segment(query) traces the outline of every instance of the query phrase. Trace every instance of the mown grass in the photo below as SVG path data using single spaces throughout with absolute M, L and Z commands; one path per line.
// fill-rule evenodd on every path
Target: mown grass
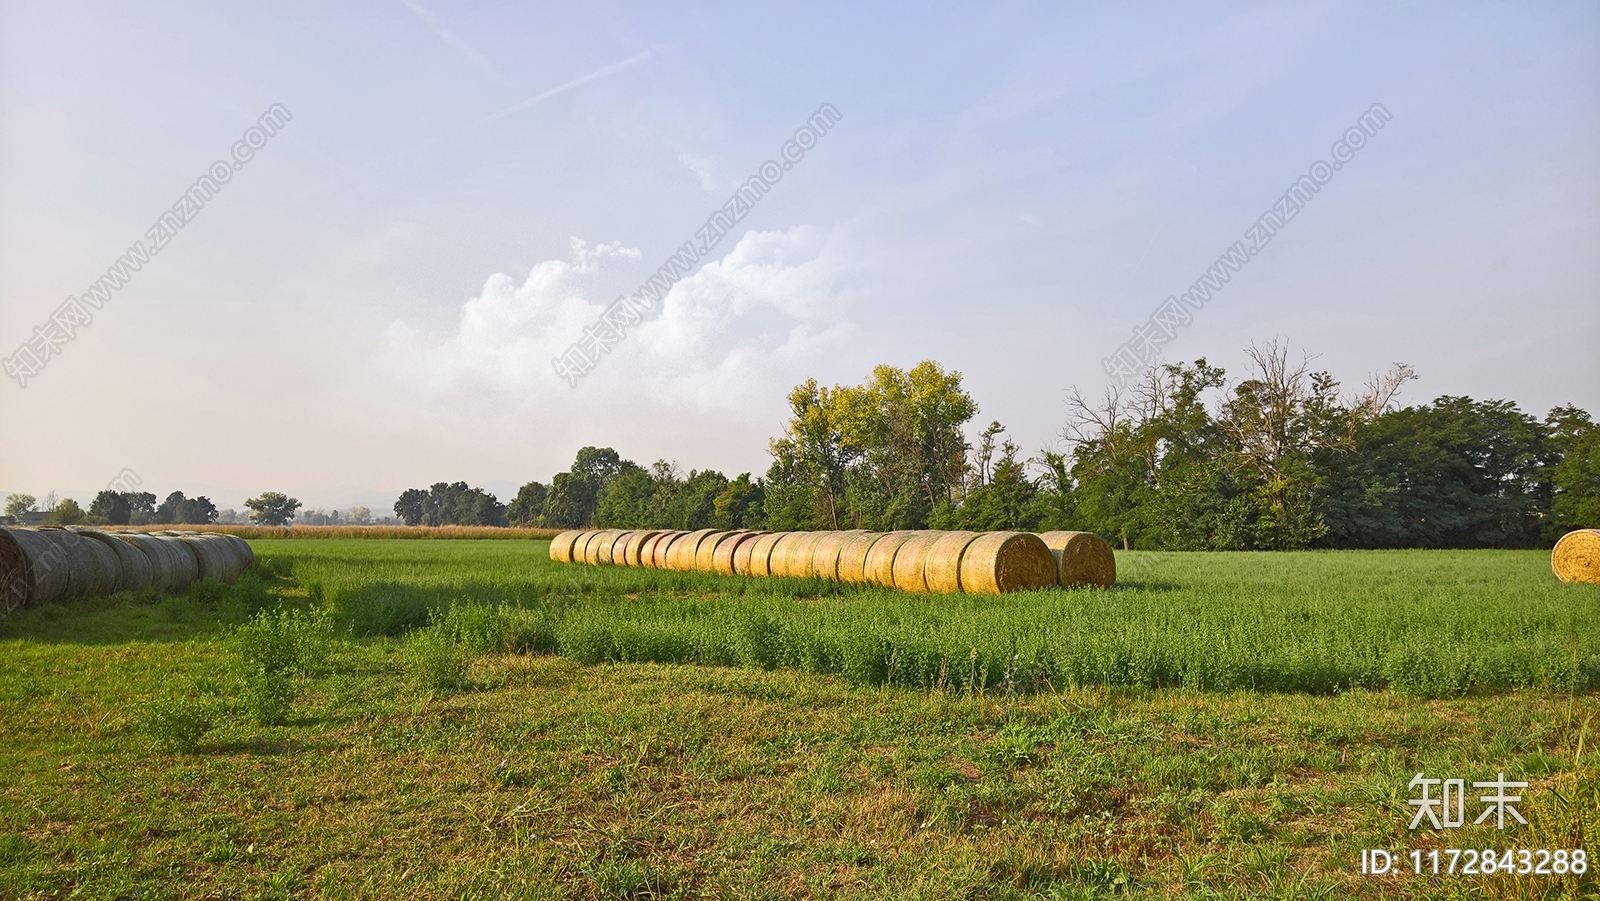
M 1089 636 L 1118 636 L 1141 611 L 1184 629 L 1202 627 L 1310 647 L 1319 628 L 1355 628 L 1362 641 L 1401 633 L 1443 654 L 1454 640 L 1488 654 L 1524 642 L 1570 660 L 1592 649 L 1598 595 L 1585 586 L 1544 587 L 1529 555 L 1124 556 L 1124 588 L 972 606 L 969 599 L 912 598 L 812 584 L 555 566 L 509 542 L 351 542 L 257 543 L 263 566 L 238 585 L 152 601 L 121 598 L 27 612 L 0 625 L 0 898 L 223 898 L 1347 898 L 1597 897 L 1593 871 L 1583 879 L 1361 877 L 1360 848 L 1600 846 L 1600 695 L 1551 679 L 1437 699 L 1360 687 L 1328 693 L 1090 685 L 944 684 L 944 690 L 851 681 L 754 657 L 714 667 L 636 662 L 594 666 L 556 655 L 575 623 L 634 623 L 648 634 L 741 635 L 749 621 L 717 614 L 717 606 L 860 633 L 942 615 L 953 623 L 984 615 L 1009 637 L 1050 623 L 1024 611 L 1047 602 Z M 1418 770 L 1479 780 L 1503 771 L 1528 781 L 1530 827 L 1409 833 L 1406 783 Z M 141 719 L 152 703 L 191 697 L 224 713 L 190 753 L 162 746 Z M 292 706 L 280 725 L 263 725 L 248 713 L 249 662 L 297 675 Z M 420 613 L 429 639 L 353 634 L 373 607 Z M 443 648 L 466 654 L 465 678 L 430 682 L 428 658 Z M 346 637 L 325 647 L 306 623 L 330 610 Z M 1251 610 L 1271 601 L 1290 612 Z

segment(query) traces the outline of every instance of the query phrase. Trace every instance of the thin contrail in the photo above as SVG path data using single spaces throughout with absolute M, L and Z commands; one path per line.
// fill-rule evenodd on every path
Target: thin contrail
M 651 57 L 653 51 L 645 50 L 624 60 L 607 66 L 556 87 L 552 88 L 482 119 L 473 125 L 481 125 L 518 112 L 537 103 L 594 80 L 604 77 L 617 71 L 643 63 Z

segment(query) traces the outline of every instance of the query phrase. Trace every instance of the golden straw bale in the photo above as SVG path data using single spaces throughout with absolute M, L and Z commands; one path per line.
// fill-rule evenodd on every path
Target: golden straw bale
M 574 542 L 572 558 L 572 562 L 581 564 L 588 563 L 588 545 L 600 535 L 600 530 L 584 530 Z
M 560 533 L 552 539 L 549 551 L 550 559 L 556 562 L 572 563 L 573 544 L 578 537 L 584 533 L 580 530 L 568 530 Z
M 715 530 L 703 529 L 690 532 L 674 543 L 669 553 L 667 569 L 686 572 L 694 570 L 694 565 L 699 545 L 703 539 Z
M 599 565 L 599 555 L 602 546 L 608 546 L 610 542 L 614 540 L 616 534 L 611 530 L 597 530 L 589 541 L 584 546 L 583 562 L 590 566 Z
M 926 581 L 925 572 L 929 552 L 942 533 L 929 530 L 918 530 L 897 550 L 891 572 L 894 587 L 906 591 L 917 593 L 926 593 L 929 589 Z
M 1056 561 L 1059 585 L 1066 587 L 1096 586 L 1108 587 L 1114 584 L 1116 572 L 1115 554 L 1109 544 L 1093 533 L 1068 531 L 1043 532 L 1039 536 L 1050 550 Z
M 688 533 L 677 529 L 666 533 L 658 539 L 652 550 L 652 568 L 666 569 L 669 555 L 673 544 Z
M 811 554 L 808 569 L 809 574 L 832 581 L 838 581 L 841 555 L 848 543 L 863 533 L 859 530 L 822 533 Z
M 862 584 L 866 582 L 865 570 L 867 557 L 871 547 L 882 537 L 882 533 L 868 532 L 852 533 L 840 550 L 838 559 L 837 576 L 840 581 L 852 584 Z
M 961 560 L 967 547 L 980 535 L 976 532 L 964 531 L 949 531 L 939 534 L 933 542 L 927 554 L 924 565 L 924 577 L 927 590 L 934 593 L 956 593 L 962 590 L 959 578 Z
M 788 542 L 781 543 L 775 547 L 773 574 L 797 578 L 805 578 L 811 575 L 811 555 L 818 542 L 830 533 L 813 531 L 797 532 L 795 538 Z M 782 571 L 778 569 L 779 553 L 781 553 Z
M 601 563 L 619 566 L 625 566 L 625 550 L 628 541 L 636 534 L 636 530 L 623 530 L 611 545 L 609 559 L 604 559 Z
M 733 531 L 717 531 L 705 536 L 697 548 L 694 567 L 696 572 L 711 573 L 715 572 L 715 553 L 720 544 L 737 533 Z
M 745 548 L 748 561 L 748 548 L 751 542 L 764 533 L 756 531 L 742 530 L 735 532 L 718 544 L 713 561 L 713 570 L 719 574 L 728 575 L 738 574 L 735 565 L 735 559 L 741 548 Z
M 642 555 L 645 544 L 654 537 L 660 534 L 660 530 L 639 530 L 631 533 L 621 552 L 619 561 L 620 565 L 637 567 L 642 565 Z
M 771 576 L 770 561 L 775 545 L 791 533 L 785 532 L 771 532 L 761 536 L 752 543 L 745 574 L 753 576 Z
M 1580 529 L 1566 534 L 1556 544 L 1552 551 L 1552 570 L 1562 582 L 1577 582 L 1600 583 L 1600 529 Z
M 962 559 L 960 578 L 963 591 L 970 593 L 1004 593 L 1021 590 L 1046 588 L 1057 584 L 1057 569 L 1054 556 L 1039 536 L 1032 533 L 1000 532 L 986 532 L 968 545 Z
M 865 581 L 871 584 L 887 587 L 894 587 L 893 567 L 894 561 L 901 546 L 917 533 L 910 531 L 896 531 L 883 534 L 878 540 L 871 545 L 863 565 Z

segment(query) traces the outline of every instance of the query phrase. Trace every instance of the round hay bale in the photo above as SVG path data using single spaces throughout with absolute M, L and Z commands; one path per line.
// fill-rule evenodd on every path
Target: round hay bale
M 782 538 L 791 533 L 783 532 L 771 532 L 762 535 L 751 543 L 751 549 L 748 556 L 744 574 L 763 577 L 772 575 L 770 567 L 771 558 L 775 545 L 779 543 Z
M 174 548 L 169 542 L 177 540 L 138 532 L 125 532 L 118 536 L 125 542 L 136 548 L 149 559 L 152 570 L 152 589 L 158 592 L 168 592 L 181 591 L 194 581 L 197 570 L 197 564 L 192 553 L 183 547 Z
M 38 532 L 51 536 L 63 550 L 67 574 L 67 587 L 64 598 L 90 598 L 114 593 L 119 576 L 119 565 L 117 556 L 109 547 L 91 538 L 82 537 L 76 532 L 58 527 L 44 527 Z
M 152 562 L 143 552 L 110 533 L 94 529 L 73 529 L 78 534 L 102 542 L 118 557 L 118 577 L 115 590 L 142 594 L 150 590 L 154 578 Z
M 609 563 L 609 549 L 616 537 L 615 530 L 596 530 L 592 538 L 585 544 L 583 562 L 588 565 L 595 566 L 601 565 L 601 553 L 605 553 Z
M 760 531 L 746 531 L 741 533 L 737 539 L 725 548 L 719 547 L 718 556 L 715 565 L 718 572 L 727 575 L 749 575 L 750 560 L 755 541 L 768 533 Z M 725 561 L 723 554 L 726 549 Z
M 867 556 L 873 544 L 883 537 L 881 533 L 863 532 L 850 535 L 839 552 L 837 574 L 838 580 L 851 584 L 862 584 L 866 582 L 865 570 Z
M 715 555 L 717 547 L 722 543 L 738 533 L 731 531 L 718 531 L 706 535 L 699 544 L 695 555 L 694 570 L 698 572 L 709 573 L 715 572 Z
M 747 530 L 737 530 L 730 533 L 718 542 L 712 557 L 711 566 L 711 571 L 723 575 L 733 575 L 733 557 L 739 547 L 755 537 L 757 533 Z
M 227 541 L 219 536 L 211 534 L 192 534 L 183 536 L 179 539 L 190 547 L 194 552 L 199 564 L 199 579 L 211 579 L 226 584 L 233 584 L 242 572 L 242 567 L 232 548 Z
M 1056 562 L 1058 584 L 1065 587 L 1097 586 L 1109 587 L 1115 583 L 1116 565 L 1114 552 L 1108 543 L 1094 533 L 1067 531 L 1041 532 L 1039 536 L 1050 550 Z
M 580 530 L 568 530 L 560 533 L 551 540 L 549 551 L 550 560 L 557 562 L 568 563 L 573 562 L 573 547 L 575 540 L 584 533 Z
M 652 551 L 653 562 L 652 567 L 660 569 L 666 569 L 671 547 L 674 543 L 687 533 L 677 530 L 668 532 L 659 538 Z
M 838 581 L 841 553 L 847 544 L 862 533 L 857 530 L 820 533 L 811 553 L 807 568 L 807 574 L 832 581 Z
M 646 541 L 658 534 L 660 530 L 637 530 L 630 533 L 622 544 L 614 549 L 614 558 L 618 565 L 637 567 L 641 565 L 641 551 Z
M 0 603 L 6 613 L 27 605 L 46 603 L 66 596 L 69 583 L 65 549 L 58 540 L 47 533 L 25 528 L 0 527 Z
M 897 550 L 891 570 L 894 588 L 915 593 L 925 593 L 929 590 L 926 580 L 925 571 L 929 552 L 942 533 L 926 530 L 920 530 L 915 533 Z
M 959 578 L 961 561 L 968 546 L 980 536 L 978 532 L 956 530 L 940 533 L 933 542 L 927 554 L 924 565 L 924 577 L 927 590 L 932 593 L 959 593 L 962 589 Z
M 689 532 L 682 536 L 669 550 L 668 569 L 687 572 L 694 570 L 696 557 L 699 546 L 703 539 L 714 531 L 710 529 L 702 529 Z
M 810 531 L 789 533 L 789 536 L 775 544 L 769 563 L 770 574 L 774 576 L 800 578 L 807 577 L 809 568 L 811 552 L 821 537 L 821 533 Z
M 151 533 L 155 539 L 162 542 L 174 561 L 177 568 L 174 591 L 182 591 L 200 578 L 200 562 L 193 548 L 176 535 L 157 535 Z
M 253 566 L 255 557 L 252 549 L 248 542 L 238 536 L 225 533 L 216 533 L 227 540 L 234 550 L 236 556 L 241 563 L 241 573 Z
M 644 541 L 640 547 L 639 554 L 640 566 L 659 569 L 657 559 L 658 552 L 674 538 L 677 533 L 669 530 L 664 530 L 656 533 Z
M 899 549 L 917 533 L 909 531 L 896 531 L 881 535 L 877 541 L 872 544 L 864 560 L 863 568 L 865 582 L 886 587 L 894 587 L 893 565 Z
M 611 544 L 609 550 L 609 554 L 600 561 L 603 565 L 626 566 L 626 560 L 625 554 L 627 543 L 636 535 L 636 530 L 624 530 L 619 533 Z
M 584 530 L 575 538 L 572 549 L 571 563 L 585 564 L 588 543 L 594 540 L 599 534 L 598 530 Z
M 964 592 L 994 594 L 1049 587 L 1057 584 L 1057 571 L 1054 557 L 1041 538 L 1035 534 L 997 531 L 984 533 L 967 546 L 961 562 L 960 583 Z
M 1556 544 L 1552 551 L 1551 563 L 1553 572 L 1562 582 L 1577 582 L 1600 583 L 1600 529 L 1581 529 L 1567 533 Z

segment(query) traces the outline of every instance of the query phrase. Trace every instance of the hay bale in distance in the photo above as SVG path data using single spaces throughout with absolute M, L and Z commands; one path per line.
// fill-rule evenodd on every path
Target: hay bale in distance
M 689 533 L 679 530 L 674 530 L 661 537 L 653 550 L 653 568 L 667 569 L 673 545 Z
M 940 533 L 931 544 L 924 563 L 924 578 L 927 590 L 933 593 L 956 593 L 962 590 L 959 578 L 961 560 L 966 549 L 980 534 L 976 532 L 958 530 Z
M 886 587 L 894 587 L 893 564 L 900 548 L 917 533 L 909 531 L 897 531 L 883 534 L 870 548 L 863 564 L 865 582 Z
M 181 591 L 194 581 L 198 571 L 198 565 L 193 553 L 183 546 L 173 546 L 178 539 L 131 531 L 119 533 L 119 538 L 137 549 L 149 559 L 152 569 L 152 588 L 159 592 L 172 592 Z
M 746 548 L 746 555 L 748 559 L 748 545 L 763 533 L 746 530 L 741 530 L 733 533 L 717 545 L 713 561 L 713 572 L 724 575 L 733 575 L 737 574 L 734 562 L 740 548 Z
M 634 567 L 641 566 L 642 552 L 644 545 L 652 538 L 659 534 L 661 530 L 639 530 L 631 532 L 619 551 L 614 551 L 619 565 Z
M 228 541 L 214 534 L 192 534 L 179 537 L 194 553 L 199 563 L 199 578 L 210 579 L 226 584 L 233 584 L 244 569 Z
M 717 547 L 722 543 L 737 533 L 732 531 L 715 531 L 705 536 L 697 547 L 693 569 L 698 572 L 707 573 L 715 572 L 715 555 Z
M 573 562 L 573 546 L 576 539 L 584 533 L 580 530 L 568 530 L 560 533 L 551 539 L 549 554 L 551 560 L 556 562 L 569 563 Z
M 625 552 L 628 542 L 638 533 L 634 530 L 625 530 L 620 532 L 610 546 L 609 559 L 602 560 L 602 563 L 617 566 L 626 566 L 626 560 Z
M 1081 587 L 1086 586 L 1109 587 L 1115 583 L 1116 565 L 1114 552 L 1108 543 L 1094 533 L 1067 531 L 1041 532 L 1039 536 L 1050 550 L 1056 561 L 1058 584 L 1064 587 Z
M 867 581 L 865 571 L 867 556 L 873 544 L 883 537 L 882 533 L 862 532 L 853 534 L 846 540 L 839 553 L 837 568 L 837 577 L 840 581 L 852 584 L 862 584 Z
M 821 532 L 813 548 L 806 568 L 807 574 L 833 581 L 838 581 L 841 553 L 848 543 L 860 535 L 860 531 Z
M 607 529 L 598 531 L 595 537 L 585 546 L 585 563 L 592 566 L 611 565 L 611 548 L 619 534 L 618 530 Z
M 960 578 L 962 589 L 969 593 L 1000 593 L 1049 587 L 1057 584 L 1057 570 L 1054 556 L 1039 536 L 1029 533 L 1003 532 L 986 532 L 968 545 L 962 559 Z
M 1554 574 L 1563 582 L 1600 583 L 1600 529 L 1581 529 L 1567 533 L 1556 544 L 1552 551 L 1551 563 Z
M 63 597 L 76 599 L 98 597 L 113 593 L 119 577 L 119 563 L 116 554 L 106 545 L 67 529 L 56 527 L 44 527 L 38 532 L 47 535 L 60 547 L 66 563 L 67 587 Z
M 894 588 L 915 593 L 926 593 L 928 589 L 925 572 L 928 555 L 941 533 L 924 530 L 915 533 L 897 550 L 891 571 Z
M 587 545 L 599 535 L 598 530 L 583 530 L 573 542 L 571 562 L 582 564 L 587 562 Z
M 0 527 L 0 602 L 7 613 L 23 606 L 46 603 L 66 596 L 69 584 L 66 552 L 58 540 L 47 533 L 25 528 Z
M 115 590 L 142 594 L 149 591 L 154 580 L 153 566 L 149 558 L 139 549 L 110 533 L 95 529 L 75 529 L 77 534 L 102 542 L 118 557 L 118 577 Z
M 659 533 L 646 541 L 640 549 L 640 560 L 642 566 L 652 568 L 660 568 L 661 564 L 658 558 L 678 535 L 677 531 L 667 530 Z
M 745 568 L 741 574 L 753 576 L 765 577 L 772 575 L 770 564 L 774 548 L 783 538 L 792 533 L 784 532 L 772 532 L 760 536 L 751 545 L 751 549 L 747 558 Z
M 667 568 L 676 571 L 693 571 L 699 545 L 706 536 L 711 534 L 715 530 L 707 529 L 701 529 L 687 533 L 674 543 L 669 552 Z
M 229 541 L 242 565 L 241 572 L 250 568 L 255 561 L 253 550 L 246 540 L 240 537 L 229 533 L 217 533 Z

